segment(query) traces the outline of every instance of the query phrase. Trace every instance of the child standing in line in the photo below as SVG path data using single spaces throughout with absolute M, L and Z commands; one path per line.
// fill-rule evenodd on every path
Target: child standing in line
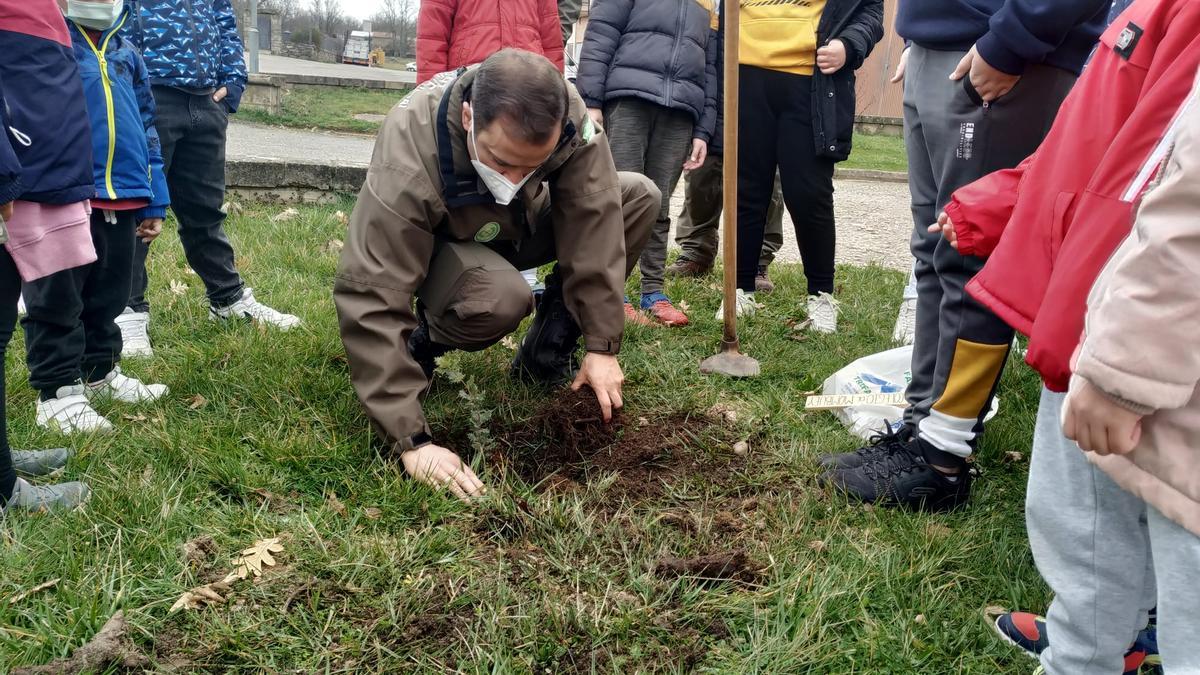
M 88 229 L 88 198 L 95 192 L 91 178 L 92 155 L 80 81 L 71 50 L 71 41 L 61 14 L 52 0 L 0 0 L 0 93 L 0 242 L 0 362 L 13 332 L 22 279 L 30 280 L 96 260 Z M 75 507 L 87 499 L 90 489 L 81 481 L 36 486 L 17 475 L 41 476 L 66 467 L 71 454 L 68 450 L 24 451 L 9 448 L 6 421 L 4 368 L 0 367 L 0 517 L 21 510 L 32 511 Z
M 1200 196 L 1197 186 L 1200 116 L 1197 71 L 1200 66 L 1200 3 L 1195 0 L 1138 0 L 1101 37 L 1093 59 L 1063 105 L 1046 140 L 1032 156 L 1013 169 L 996 172 L 955 191 L 931 232 L 939 231 L 961 255 L 987 257 L 982 269 L 966 287 L 973 297 L 1030 339 L 1026 361 L 1038 371 L 1044 383 L 1034 435 L 1025 510 L 1030 543 L 1038 570 L 1056 595 L 1043 625 L 1028 615 L 1001 615 L 996 627 L 1007 639 L 1038 655 L 1050 674 L 1134 672 L 1150 650 L 1136 638 L 1157 605 L 1157 642 L 1166 672 L 1200 672 L 1200 625 L 1194 620 L 1200 564 L 1200 465 L 1195 460 L 1200 441 L 1200 354 L 1194 340 L 1200 300 L 1196 263 Z M 1131 234 L 1135 206 L 1174 142 L 1163 183 L 1146 197 Z M 1087 338 L 1079 351 L 1086 316 Z
M 126 21 L 135 20 L 123 2 L 59 0 L 67 18 L 91 124 L 95 194 L 92 201 L 91 234 L 98 258 L 95 263 L 60 272 L 25 284 L 24 295 L 28 312 L 22 323 L 25 330 L 31 386 L 39 392 L 36 423 L 66 433 L 108 431 L 113 425 L 90 406 L 94 399 L 110 399 L 128 403 L 150 402 L 168 393 L 165 384 L 148 385 L 121 372 L 122 335 L 114 321 L 124 309 L 131 287 L 135 237 L 149 244 L 160 232 L 169 200 L 158 137 L 154 124 L 155 106 L 146 69 L 136 48 L 118 33 Z
M 617 170 L 641 173 L 652 180 L 663 194 L 659 217 L 640 259 L 642 293 L 639 307 L 665 326 L 685 326 L 690 319 L 663 293 L 670 219 L 670 198 L 683 171 L 702 167 L 716 122 L 718 19 L 713 0 L 604 0 L 591 5 L 576 84 L 594 122 L 606 130 Z M 637 323 L 649 323 L 628 301 L 625 306 L 627 319 Z

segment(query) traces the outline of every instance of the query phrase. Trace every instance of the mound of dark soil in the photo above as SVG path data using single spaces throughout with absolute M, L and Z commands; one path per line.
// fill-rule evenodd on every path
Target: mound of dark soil
M 567 392 L 551 401 L 527 426 L 496 435 L 501 446 L 491 459 L 507 465 L 525 480 L 549 489 L 586 483 L 597 476 L 615 473 L 617 477 L 612 489 L 618 496 L 641 498 L 659 496 L 670 483 L 683 477 L 710 473 L 712 461 L 701 440 L 716 427 L 703 417 L 675 414 L 663 419 L 629 424 L 618 415 L 611 422 L 605 423 L 594 394 L 586 388 L 578 392 Z M 741 458 L 731 457 L 730 461 L 741 462 Z

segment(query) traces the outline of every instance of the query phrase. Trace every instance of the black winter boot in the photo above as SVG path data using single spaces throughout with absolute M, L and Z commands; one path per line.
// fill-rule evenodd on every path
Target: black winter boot
M 417 361 L 425 375 L 427 380 L 432 381 L 433 374 L 436 368 L 436 359 L 453 350 L 449 346 L 434 342 L 430 335 L 427 321 L 425 317 L 424 307 L 419 300 L 416 306 L 416 313 L 418 320 L 417 328 L 411 334 L 408 341 L 408 346 L 411 356 Z
M 511 372 L 513 377 L 520 380 L 553 386 L 569 382 L 577 368 L 576 354 L 582 331 L 567 309 L 564 298 L 561 277 L 557 269 L 546 279 L 546 287 L 529 330 L 513 361 Z

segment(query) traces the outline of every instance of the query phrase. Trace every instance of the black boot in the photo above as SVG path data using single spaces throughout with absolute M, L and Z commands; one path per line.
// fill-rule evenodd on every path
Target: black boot
M 436 368 L 436 359 L 452 350 L 449 346 L 434 342 L 430 335 L 423 305 L 418 301 L 416 307 L 416 313 L 418 320 L 418 326 L 411 334 L 408 341 L 408 347 L 410 354 L 420 366 L 428 381 L 432 381 L 433 374 Z
M 567 309 L 563 294 L 561 278 L 557 269 L 546 279 L 546 287 L 529 330 L 513 361 L 511 373 L 513 377 L 521 380 L 548 385 L 557 385 L 570 381 L 577 367 L 576 354 L 582 331 Z

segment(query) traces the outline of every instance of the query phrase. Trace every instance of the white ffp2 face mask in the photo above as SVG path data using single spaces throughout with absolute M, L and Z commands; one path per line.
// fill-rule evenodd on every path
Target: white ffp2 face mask
M 521 188 L 537 170 L 528 173 L 520 182 L 514 184 L 498 171 L 477 160 L 478 152 L 475 142 L 475 119 L 472 113 L 470 135 L 471 147 L 476 157 L 471 162 L 477 173 L 498 204 L 507 205 L 514 199 Z
M 85 27 L 101 31 L 106 30 L 114 25 L 120 16 L 124 7 L 123 0 L 116 0 L 112 3 L 100 2 L 92 2 L 84 0 L 68 0 L 66 15 L 68 19 Z

